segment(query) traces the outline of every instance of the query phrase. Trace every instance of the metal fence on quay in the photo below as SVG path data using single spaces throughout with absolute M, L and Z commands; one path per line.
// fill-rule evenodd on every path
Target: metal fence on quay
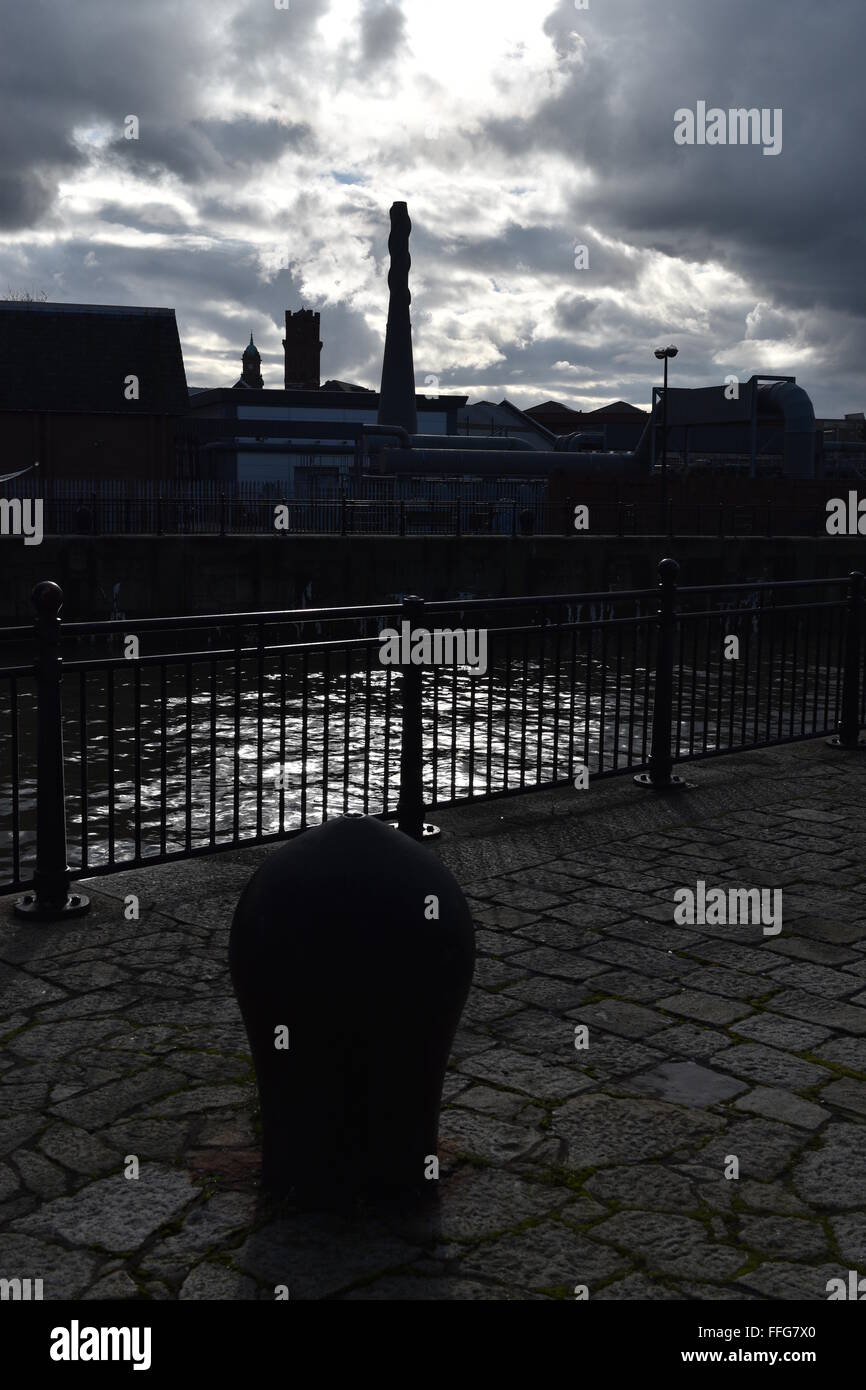
M 358 496 L 346 491 L 316 497 L 286 498 L 214 493 L 43 499 L 42 530 L 47 536 L 278 536 L 379 536 L 408 537 L 426 535 L 461 537 L 607 536 L 614 537 L 647 536 L 726 538 L 826 535 L 827 512 L 823 503 L 653 501 L 589 501 L 586 522 L 576 527 L 575 502 L 549 502 L 545 497 L 485 499 L 420 496 L 397 499 Z
M 64 910 L 72 878 L 278 840 L 337 815 L 353 812 L 395 818 L 403 831 L 421 837 L 429 809 L 579 781 L 631 772 L 659 792 L 676 785 L 675 764 L 833 733 L 841 749 L 856 747 L 864 717 L 862 577 L 678 589 L 676 561 L 664 560 L 657 589 L 432 603 L 413 597 L 389 605 L 62 624 L 60 589 L 47 581 L 35 589 L 36 626 L 0 629 L 0 641 L 12 657 L 0 672 L 0 891 L 31 887 L 22 909 L 48 917 Z M 411 643 L 439 633 L 441 650 L 415 651 L 430 664 L 414 664 Z M 410 646 L 394 647 L 381 630 L 395 631 Z

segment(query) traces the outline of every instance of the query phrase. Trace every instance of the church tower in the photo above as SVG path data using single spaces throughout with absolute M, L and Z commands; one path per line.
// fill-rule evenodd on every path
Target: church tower
M 295 312 L 286 311 L 286 334 L 283 344 L 285 356 L 284 383 L 286 389 L 320 390 L 320 356 L 322 345 L 320 338 L 320 313 L 307 309 L 302 309 Z
M 261 360 L 259 352 L 254 343 L 251 332 L 250 341 L 242 356 L 242 374 L 235 387 L 244 387 L 254 389 L 263 389 L 264 384 L 261 372 Z

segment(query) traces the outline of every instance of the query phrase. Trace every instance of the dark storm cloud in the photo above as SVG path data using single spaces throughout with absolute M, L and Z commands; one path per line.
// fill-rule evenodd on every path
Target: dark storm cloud
M 193 120 L 182 127 L 156 122 L 142 123 L 139 139 L 130 140 L 121 136 L 109 146 L 109 152 L 119 165 L 153 177 L 166 170 L 176 173 L 185 183 L 198 184 L 235 175 L 246 176 L 250 170 L 275 163 L 287 150 L 312 151 L 314 144 L 311 128 L 304 123 L 283 123 L 275 119 L 259 120 L 243 118 L 233 120 L 215 121 Z
M 191 7 L 180 10 L 168 0 L 150 0 L 147 6 L 106 6 L 102 0 L 77 0 L 73 6 L 58 0 L 29 0 L 29 4 L 4 6 L 0 50 L 0 89 L 3 93 L 3 119 L 0 128 L 0 215 L 7 227 L 36 225 L 50 214 L 59 180 L 87 164 L 86 156 L 71 137 L 74 129 L 106 122 L 120 133 L 127 113 L 184 111 L 190 71 L 200 67 L 202 49 L 207 47 Z
M 315 46 L 317 25 L 330 9 L 330 0 L 290 0 L 288 9 L 276 11 L 271 0 L 246 0 L 239 7 L 230 22 L 228 38 L 234 45 L 240 61 L 258 58 L 260 52 L 284 51 L 289 58 L 300 60 Z M 251 93 L 255 96 L 255 80 L 251 84 Z M 251 66 L 251 75 L 254 79 L 255 67 Z
M 568 63 L 569 81 L 528 119 L 508 112 L 486 123 L 486 137 L 516 159 L 531 160 L 534 151 L 556 149 L 593 176 L 572 198 L 572 212 L 633 243 L 697 260 L 716 259 L 747 276 L 786 305 L 866 311 L 866 280 L 861 271 L 860 231 L 866 212 L 862 149 L 864 104 L 861 53 L 866 30 L 862 0 L 840 0 L 829 9 L 805 0 L 755 7 L 751 0 L 731 0 L 723 5 L 695 5 L 692 0 L 672 0 L 662 11 L 639 0 L 614 0 L 578 13 L 570 0 L 561 0 L 544 25 Z M 673 139 L 675 109 L 694 108 L 700 98 L 715 106 L 783 109 L 783 149 L 778 156 L 766 157 L 758 147 L 681 147 Z M 586 41 L 582 50 L 568 36 L 576 29 Z
M 233 47 L 215 27 L 211 6 L 192 3 L 179 6 L 172 0 L 149 0 L 146 5 L 112 5 L 103 0 L 29 0 L 28 4 L 4 6 L 0 50 L 0 84 L 4 106 L 0 135 L 0 225 L 10 229 L 36 225 L 50 213 L 59 180 L 87 164 L 87 153 L 72 140 L 72 130 L 103 127 L 115 132 L 117 154 L 155 176 L 167 168 L 189 182 L 272 162 L 289 149 L 310 149 L 311 133 L 306 123 L 291 123 L 278 111 L 260 112 L 259 66 L 297 65 L 320 17 L 328 10 L 327 0 L 305 0 L 284 12 L 255 0 L 234 16 L 236 41 Z M 210 83 L 227 79 L 249 87 L 251 115 L 237 119 L 204 119 L 201 110 Z M 130 114 L 140 118 L 140 141 L 123 139 L 124 120 Z
M 366 0 L 360 19 L 361 55 L 364 64 L 377 68 L 397 57 L 406 40 L 406 20 L 399 3 L 394 0 Z
M 169 235 L 186 230 L 188 226 L 188 218 L 171 205 L 154 201 L 150 203 L 138 204 L 133 208 L 127 205 L 115 202 L 102 202 L 99 208 L 99 217 L 101 222 Z
M 41 221 L 50 210 L 54 195 L 53 190 L 42 173 L 29 175 L 5 171 L 1 166 L 6 162 L 0 150 L 0 222 L 0 229 L 14 231 L 34 225 Z
M 589 268 L 581 273 L 581 279 L 591 278 L 596 283 L 629 283 L 638 271 L 637 263 L 615 247 L 605 246 L 598 237 L 584 229 L 534 223 L 524 225 L 509 221 L 497 234 L 479 236 L 469 227 L 446 234 L 430 232 L 421 222 L 413 226 L 411 248 L 419 263 L 429 268 L 427 273 L 446 270 L 451 275 L 456 267 L 464 271 L 474 270 L 493 275 L 521 273 L 563 281 L 575 275 L 576 245 L 586 246 L 589 254 Z

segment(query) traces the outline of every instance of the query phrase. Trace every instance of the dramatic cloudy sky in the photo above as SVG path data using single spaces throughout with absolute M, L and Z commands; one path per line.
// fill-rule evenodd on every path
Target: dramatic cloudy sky
M 386 308 L 388 208 L 395 198 L 409 202 L 415 360 L 419 391 L 433 375 L 443 389 L 526 405 L 551 397 L 587 409 L 619 397 L 646 405 L 655 376 L 652 348 L 673 341 L 680 347 L 673 382 L 694 386 L 756 371 L 796 374 L 824 416 L 864 408 L 865 333 L 864 0 L 617 0 L 451 0 L 287 0 L 131 0 L 31 0 L 4 6 L 0 47 L 0 291 L 46 291 L 50 300 L 176 307 L 190 385 L 230 385 L 250 330 L 261 348 L 266 386 L 282 383 L 281 324 L 286 307 L 312 306 L 322 311 L 323 374 L 378 387 Z M 674 110 L 707 105 L 782 108 L 783 148 L 775 158 L 754 147 L 682 147 L 674 142 Z M 127 115 L 139 117 L 140 139 L 122 138 Z M 579 243 L 589 248 L 588 269 L 573 266 Z

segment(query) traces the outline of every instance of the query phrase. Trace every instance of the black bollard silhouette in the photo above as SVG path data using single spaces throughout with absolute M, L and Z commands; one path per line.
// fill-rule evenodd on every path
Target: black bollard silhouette
M 375 819 L 347 817 L 310 830 L 269 855 L 246 886 L 234 914 L 228 953 L 231 975 L 250 1042 L 259 1087 L 263 1137 L 263 1180 L 270 1189 L 324 1205 L 343 1205 L 362 1193 L 383 1196 L 430 1193 L 436 1186 L 424 1175 L 436 1150 L 441 1093 L 450 1050 L 471 982 L 474 963 L 474 933 L 470 910 L 453 875 L 428 848 Z

